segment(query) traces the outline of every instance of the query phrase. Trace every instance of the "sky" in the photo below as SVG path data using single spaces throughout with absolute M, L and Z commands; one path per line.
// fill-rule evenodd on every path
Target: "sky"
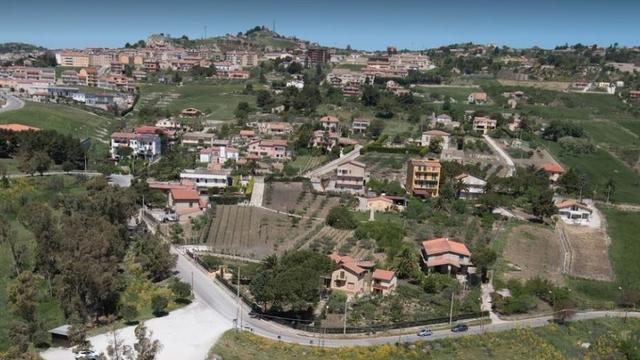
M 0 42 L 25 42 L 52 48 L 121 47 L 127 42 L 134 42 L 156 32 L 180 36 L 184 34 L 192 38 L 202 38 L 206 26 L 208 35 L 213 36 L 244 31 L 257 25 L 272 27 L 275 20 L 277 33 L 291 35 L 325 45 L 367 50 L 383 50 L 390 44 L 400 48 L 419 49 L 464 42 L 491 43 L 519 48 L 534 46 L 549 48 L 567 43 L 597 44 L 607 46 L 616 42 L 622 45 L 640 45 L 640 0 L 541 0 L 521 2 L 516 0 L 384 0 L 277 0 L 273 1 L 265 0 L 109 0 L 103 1 L 79 0 L 0 0 Z

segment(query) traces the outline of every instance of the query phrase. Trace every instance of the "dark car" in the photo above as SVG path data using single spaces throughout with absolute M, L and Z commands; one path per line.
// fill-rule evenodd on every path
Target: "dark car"
M 458 324 L 454 326 L 451 329 L 452 332 L 464 332 L 468 330 L 468 326 L 464 324 Z

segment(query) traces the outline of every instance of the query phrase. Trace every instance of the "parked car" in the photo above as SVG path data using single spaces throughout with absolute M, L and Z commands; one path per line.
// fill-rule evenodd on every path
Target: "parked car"
M 464 332 L 468 330 L 468 326 L 464 324 L 457 324 L 451 328 L 451 331 L 454 332 Z
M 417 334 L 417 336 L 422 337 L 431 336 L 433 333 L 434 332 L 430 329 L 421 329 Z

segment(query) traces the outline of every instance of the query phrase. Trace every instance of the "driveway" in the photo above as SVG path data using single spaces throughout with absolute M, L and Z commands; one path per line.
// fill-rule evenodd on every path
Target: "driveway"
M 146 321 L 146 325 L 153 333 L 153 339 L 157 339 L 162 343 L 163 347 L 157 358 L 159 360 L 190 359 L 203 359 L 220 336 L 226 331 L 232 328 L 232 323 L 218 312 L 197 298 L 193 303 L 181 309 L 172 312 L 167 316 Z M 74 358 L 71 349 L 57 348 L 52 348 L 40 354 L 45 360 L 69 360 Z M 110 340 L 110 334 L 106 333 L 89 339 L 97 353 L 105 352 Z M 134 325 L 118 330 L 118 333 L 127 345 L 133 346 L 135 342 L 134 331 Z

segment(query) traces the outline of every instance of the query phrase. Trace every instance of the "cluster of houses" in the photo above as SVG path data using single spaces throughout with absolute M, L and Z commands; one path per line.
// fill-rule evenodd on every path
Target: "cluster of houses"
M 334 252 L 328 256 L 338 267 L 325 280 L 325 286 L 333 291 L 339 291 L 345 293 L 349 298 L 370 294 L 385 296 L 394 292 L 397 288 L 398 280 L 395 271 L 383 269 L 375 269 L 375 262 L 354 259 L 350 256 L 342 256 Z M 438 238 L 422 241 L 420 253 L 420 266 L 426 273 L 434 272 L 455 275 L 464 275 L 476 272 L 471 260 L 471 253 L 464 244 L 447 238 Z

